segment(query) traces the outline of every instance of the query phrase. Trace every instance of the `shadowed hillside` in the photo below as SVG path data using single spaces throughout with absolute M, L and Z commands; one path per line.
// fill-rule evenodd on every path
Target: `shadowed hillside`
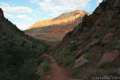
M 38 59 L 38 55 L 39 55 L 45 51 L 47 50 L 47 46 L 39 40 L 33 39 L 33 38 L 28 36 L 24 34 L 25 33 L 17 29 L 18 28 L 7 19 L 4 16 L 2 9 L 0 9 L 0 80 L 35 80 L 37 77 L 35 73 L 36 72 L 36 68 Z
M 26 33 L 27 34 L 33 37 L 38 39 L 43 40 L 48 44 L 51 45 L 55 45 L 57 44 L 62 40 L 66 33 L 68 33 L 70 31 L 77 25 L 81 22 L 82 22 L 82 18 L 88 13 L 86 13 L 83 11 L 75 10 L 77 11 L 67 12 L 69 13 L 64 13 L 57 17 L 56 18 L 47 20 L 39 21 L 32 25 L 32 26 L 29 30 L 25 31 Z

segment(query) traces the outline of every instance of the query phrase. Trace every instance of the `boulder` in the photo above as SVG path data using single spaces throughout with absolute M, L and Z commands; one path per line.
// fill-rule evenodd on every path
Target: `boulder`
M 109 52 L 104 53 L 100 61 L 100 64 L 109 63 L 110 63 L 117 59 L 117 58 L 120 54 L 116 49 L 115 51 Z

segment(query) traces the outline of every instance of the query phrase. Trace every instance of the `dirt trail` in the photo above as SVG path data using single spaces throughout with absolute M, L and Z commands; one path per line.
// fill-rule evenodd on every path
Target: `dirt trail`
M 72 80 L 71 77 L 70 71 L 69 71 L 58 64 L 57 63 L 55 59 L 49 55 L 46 54 L 41 57 L 44 57 L 44 59 L 47 59 L 50 65 L 50 71 L 48 75 L 45 75 L 44 80 Z

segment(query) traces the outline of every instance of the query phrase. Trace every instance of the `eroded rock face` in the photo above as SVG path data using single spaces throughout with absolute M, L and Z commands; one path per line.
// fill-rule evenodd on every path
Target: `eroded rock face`
M 71 64 L 74 64 L 74 61 L 79 60 L 81 56 L 86 55 L 88 59 L 88 63 L 81 68 L 80 66 L 80 68 L 81 74 L 78 75 L 82 78 L 87 78 L 88 75 L 95 74 L 97 73 L 99 75 L 103 73 L 104 74 L 112 74 L 114 70 L 116 70 L 119 66 L 120 68 L 120 63 L 118 63 L 120 60 L 119 56 L 120 54 L 120 16 L 120 0 L 104 0 L 95 11 L 94 11 L 92 15 L 86 16 L 85 17 L 83 20 L 83 22 L 77 26 L 74 30 L 67 35 L 66 36 L 61 43 L 56 49 L 56 52 L 54 48 L 54 50 L 52 54 L 56 57 L 57 61 L 64 65 L 70 63 L 69 61 L 72 59 Z M 102 67 L 103 71 L 98 71 L 101 69 L 96 67 L 99 63 L 99 62 L 103 63 L 107 63 L 113 66 L 108 66 L 109 70 L 103 68 Z M 90 79 L 86 79 L 84 80 L 88 80 Z M 59 58 L 57 57 L 58 55 L 59 57 Z M 72 41 L 73 43 L 70 42 Z M 77 58 L 76 56 L 77 54 Z M 67 66 L 69 66 L 68 64 Z M 89 54 L 91 55 L 88 55 Z M 71 55 L 73 56 L 70 56 Z

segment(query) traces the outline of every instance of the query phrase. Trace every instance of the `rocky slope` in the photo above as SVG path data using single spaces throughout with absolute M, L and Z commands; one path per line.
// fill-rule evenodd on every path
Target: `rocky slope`
M 92 15 L 86 16 L 84 17 L 83 22 L 78 25 L 74 30 L 70 32 L 66 35 L 61 43 L 48 54 L 52 55 L 56 59 L 58 63 L 66 67 L 72 71 L 73 77 L 77 78 L 81 80 L 105 80 L 106 78 L 109 80 L 116 80 L 120 78 L 120 37 L 119 33 L 120 35 L 120 0 L 104 0 L 97 8 L 93 13 Z
M 43 40 L 47 43 L 51 45 L 57 43 L 61 41 L 67 32 L 68 33 L 70 31 L 77 25 L 82 21 L 82 17 L 86 15 L 87 14 L 83 11 L 76 10 L 76 11 L 66 13 L 62 14 L 59 16 L 53 19 L 45 20 L 43 21 L 39 21 L 32 25 L 31 29 L 26 31 L 26 35 L 27 34 L 35 38 Z
M 37 60 L 37 56 L 44 52 L 47 48 L 47 46 L 39 40 L 33 39 L 33 38 L 28 36 L 24 34 L 25 33 L 17 29 L 18 28 L 7 19 L 4 16 L 2 9 L 0 9 L 0 80 L 34 80 L 38 77 L 35 74 L 36 70 Z

